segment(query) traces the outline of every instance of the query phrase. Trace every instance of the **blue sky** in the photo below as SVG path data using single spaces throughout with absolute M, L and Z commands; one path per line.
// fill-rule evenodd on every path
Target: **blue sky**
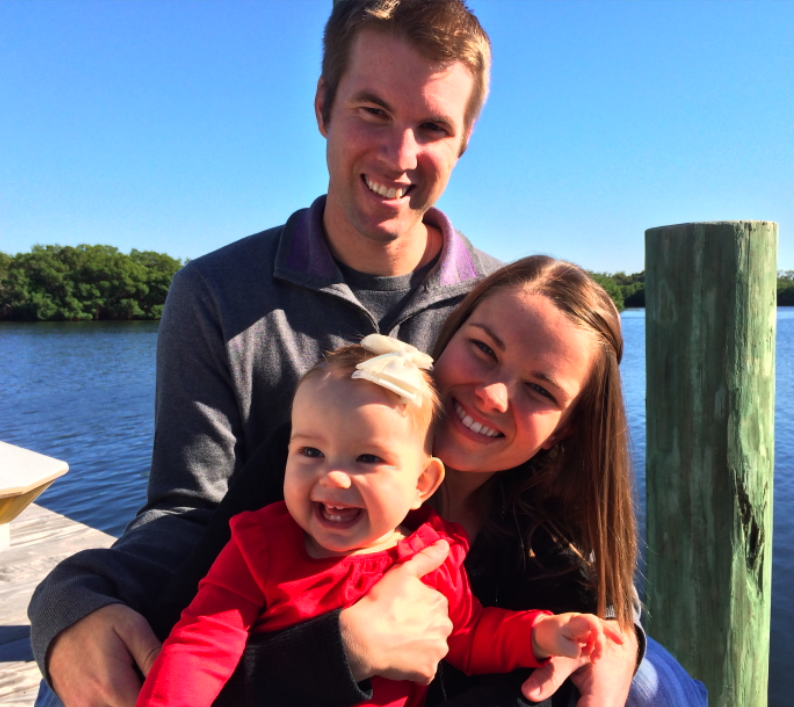
M 507 261 L 537 251 L 572 260 L 591 270 L 633 272 L 643 269 L 645 228 L 689 221 L 760 218 L 780 223 L 779 269 L 794 267 L 794 2 L 636 2 L 471 0 L 470 4 L 491 36 L 494 53 L 492 91 L 471 143 L 439 205 L 476 245 Z M 99 243 L 193 258 L 249 234 L 283 222 L 291 211 L 309 204 L 328 185 L 323 142 L 314 122 L 312 103 L 319 66 L 322 28 L 332 0 L 238 1 L 0 1 L 0 250 L 15 254 L 37 244 Z

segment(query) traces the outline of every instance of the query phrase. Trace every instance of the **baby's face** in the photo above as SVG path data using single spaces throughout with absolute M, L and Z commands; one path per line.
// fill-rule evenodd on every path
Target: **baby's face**
M 425 430 L 419 430 L 411 416 L 405 414 L 396 397 L 374 384 L 333 374 L 312 376 L 299 387 L 293 404 L 292 429 L 284 487 L 285 501 L 292 516 L 307 534 L 307 548 L 313 557 L 372 552 L 393 546 L 399 537 L 395 532 L 409 511 L 421 506 L 429 457 L 424 448 Z

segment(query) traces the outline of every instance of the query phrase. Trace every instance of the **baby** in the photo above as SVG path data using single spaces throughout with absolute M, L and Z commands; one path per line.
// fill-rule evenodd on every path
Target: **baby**
M 451 545 L 444 565 L 422 579 L 446 596 L 454 629 L 448 640 L 448 661 L 468 674 L 506 672 L 522 667 L 536 667 L 552 655 L 600 657 L 606 636 L 620 643 L 620 636 L 595 616 L 583 614 L 554 615 L 544 611 L 512 612 L 497 608 L 483 608 L 471 593 L 462 564 L 469 546 L 465 531 L 422 506 L 444 480 L 444 465 L 431 454 L 433 426 L 441 410 L 429 375 L 432 359 L 409 345 L 381 335 L 370 335 L 357 345 L 334 350 L 300 379 L 293 403 L 292 428 L 284 485 L 284 501 L 232 518 L 230 540 L 201 584 L 197 595 L 174 628 L 146 680 L 137 705 L 211 705 L 239 661 L 250 632 L 274 631 L 357 602 L 389 569 L 443 538 Z M 372 679 L 373 704 L 422 706 L 426 686 L 376 677 Z

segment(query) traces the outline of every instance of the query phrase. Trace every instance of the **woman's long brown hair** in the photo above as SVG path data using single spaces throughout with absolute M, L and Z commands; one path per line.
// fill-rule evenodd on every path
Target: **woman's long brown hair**
M 589 378 L 573 413 L 571 434 L 549 450 L 540 450 L 528 464 L 521 466 L 528 471 L 512 478 L 508 488 L 506 512 L 521 515 L 528 514 L 558 537 L 562 535 L 587 565 L 597 600 L 597 614 L 603 618 L 610 606 L 622 628 L 626 629 L 632 624 L 634 596 L 633 583 L 637 546 L 627 428 L 618 365 L 622 357 L 623 345 L 619 313 L 607 293 L 578 266 L 544 256 L 532 256 L 508 265 L 481 281 L 449 316 L 441 330 L 433 355 L 437 359 L 456 332 L 483 301 L 499 292 L 516 289 L 546 297 L 576 325 L 592 333 L 597 345 L 597 352 Z M 531 553 L 531 531 L 525 542 Z

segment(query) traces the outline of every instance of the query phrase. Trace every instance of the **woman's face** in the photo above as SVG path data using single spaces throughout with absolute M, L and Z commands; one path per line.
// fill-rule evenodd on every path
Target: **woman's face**
M 517 289 L 496 293 L 482 302 L 452 338 L 435 365 L 435 376 L 446 414 L 435 438 L 434 453 L 456 471 L 494 472 L 512 468 L 534 456 L 541 448 L 548 449 L 571 431 L 569 419 L 589 376 L 596 349 L 594 337 L 590 332 L 576 326 L 544 296 Z

